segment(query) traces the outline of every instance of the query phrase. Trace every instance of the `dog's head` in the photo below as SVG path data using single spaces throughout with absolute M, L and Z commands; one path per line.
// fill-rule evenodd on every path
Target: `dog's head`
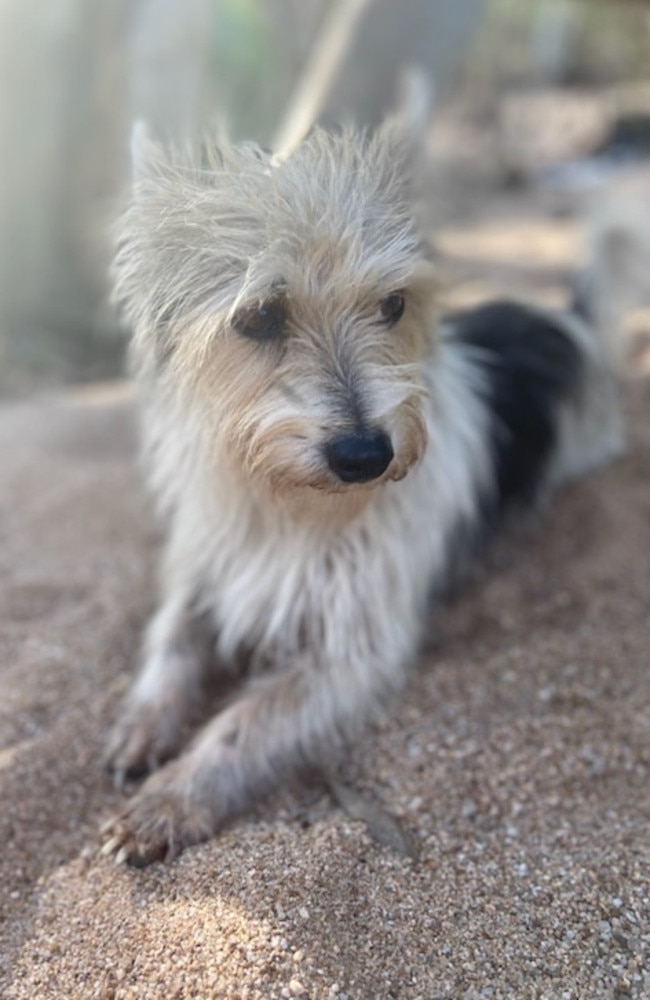
M 143 376 L 167 387 L 200 414 L 199 427 L 222 460 L 235 465 L 253 482 L 279 495 L 306 490 L 348 495 L 366 493 L 383 482 L 403 478 L 423 453 L 427 441 L 422 409 L 424 360 L 431 353 L 435 302 L 435 276 L 413 217 L 411 194 L 412 149 L 398 123 L 389 120 L 374 135 L 316 130 L 289 158 L 280 161 L 254 146 L 203 148 L 200 158 L 186 163 L 166 156 L 141 133 L 134 140 L 135 179 L 132 200 L 120 223 L 114 272 L 116 295 L 134 329 L 133 356 Z

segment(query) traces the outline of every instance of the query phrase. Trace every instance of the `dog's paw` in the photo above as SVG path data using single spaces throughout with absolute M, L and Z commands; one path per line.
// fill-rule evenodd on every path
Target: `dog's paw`
M 101 830 L 104 842 L 100 853 L 114 857 L 116 863 L 125 863 L 137 867 L 143 867 L 157 861 L 171 861 L 186 847 L 207 839 L 215 832 L 214 814 L 207 806 L 192 801 L 187 791 L 181 762 L 174 762 L 149 778 L 122 811 L 105 823 Z
M 178 752 L 182 741 L 182 723 L 179 713 L 171 706 L 162 706 L 156 703 L 129 705 L 114 727 L 108 741 L 104 756 L 104 764 L 118 788 L 122 788 L 128 779 L 140 778 L 157 769 Z

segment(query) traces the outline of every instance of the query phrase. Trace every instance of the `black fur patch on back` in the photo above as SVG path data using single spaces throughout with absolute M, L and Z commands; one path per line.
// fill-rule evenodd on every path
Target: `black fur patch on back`
M 489 435 L 495 468 L 496 497 L 486 499 L 486 520 L 490 522 L 509 509 L 533 503 L 538 495 L 557 440 L 559 404 L 579 391 L 582 373 L 582 360 L 579 350 L 560 322 L 516 304 L 503 301 L 490 304 L 450 317 L 454 339 L 470 348 L 476 348 L 475 361 L 483 370 L 486 400 L 493 417 Z

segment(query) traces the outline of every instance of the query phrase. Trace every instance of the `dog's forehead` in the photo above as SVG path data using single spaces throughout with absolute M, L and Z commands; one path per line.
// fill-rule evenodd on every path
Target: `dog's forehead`
M 253 297 L 261 299 L 286 293 L 291 299 L 324 306 L 335 311 L 340 301 L 348 308 L 352 299 L 361 301 L 368 297 L 380 296 L 409 286 L 418 273 L 423 259 L 422 245 L 409 231 L 390 232 L 386 226 L 374 230 L 364 226 L 362 220 L 356 225 L 336 212 L 330 212 L 325 216 L 320 217 L 317 224 L 311 224 L 302 217 L 293 218 L 284 230 L 269 235 L 269 243 L 247 261 L 245 284 Z
M 397 228 L 411 230 L 413 226 L 411 207 L 406 197 L 404 184 L 397 183 L 381 162 L 371 162 L 360 149 L 346 150 L 342 143 L 340 148 L 306 147 L 304 151 L 271 168 L 267 175 L 269 183 L 269 210 L 283 215 L 287 210 L 294 226 L 307 231 L 337 237 L 343 234 L 370 235 Z
M 352 134 L 332 137 L 329 133 L 318 133 L 287 159 L 277 161 L 253 147 L 231 147 L 223 155 L 217 150 L 197 167 L 178 167 L 152 177 L 137 188 L 128 222 L 138 238 L 146 231 L 143 255 L 155 275 L 165 276 L 160 282 L 161 301 L 173 291 L 177 300 L 189 304 L 208 300 L 227 308 L 239 308 L 276 294 L 282 283 L 290 296 L 335 300 L 341 292 L 351 305 L 350 295 L 356 288 L 355 301 L 408 286 L 411 275 L 422 261 L 424 246 L 414 220 L 405 167 L 379 143 Z
M 406 282 L 413 269 L 422 258 L 423 246 L 409 203 L 400 186 L 385 184 L 380 172 L 357 156 L 312 155 L 295 157 L 268 170 L 260 181 L 267 188 L 260 202 L 263 206 L 265 232 L 259 247 L 257 262 L 261 271 L 271 267 L 291 285 L 313 288 L 331 281 L 370 287 Z

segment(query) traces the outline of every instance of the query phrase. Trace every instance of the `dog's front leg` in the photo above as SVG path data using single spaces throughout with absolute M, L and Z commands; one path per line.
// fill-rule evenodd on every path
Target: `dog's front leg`
M 145 637 L 142 667 L 122 709 L 121 714 L 111 734 L 105 756 L 106 764 L 119 787 L 127 778 L 141 776 L 155 769 L 177 752 L 199 705 L 205 671 L 214 649 L 214 633 L 206 619 L 194 611 L 189 593 L 181 586 L 171 592 L 151 621 Z
M 183 756 L 149 778 L 124 811 L 104 828 L 108 837 L 105 851 L 136 865 L 173 857 L 187 845 L 205 839 L 273 787 L 307 767 L 324 762 L 345 737 L 359 727 L 387 688 L 394 686 L 402 674 L 401 664 L 367 662 L 353 670 L 306 663 L 250 685 L 243 697 L 209 723 Z

